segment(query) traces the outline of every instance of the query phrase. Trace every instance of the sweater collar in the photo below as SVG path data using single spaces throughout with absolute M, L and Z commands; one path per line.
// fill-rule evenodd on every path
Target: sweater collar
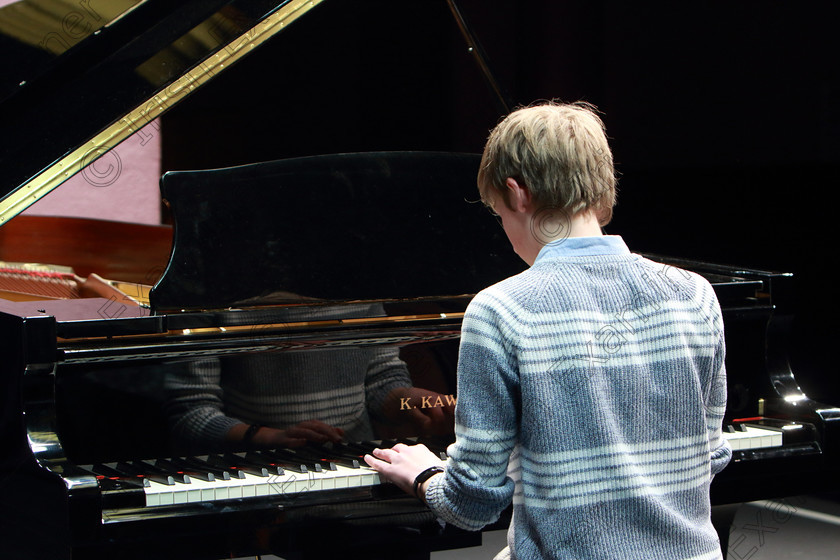
M 542 247 L 536 258 L 535 263 L 543 259 L 577 257 L 631 254 L 629 250 L 621 237 L 616 235 L 607 235 L 603 236 L 581 237 L 572 237 L 559 240 L 549 243 Z

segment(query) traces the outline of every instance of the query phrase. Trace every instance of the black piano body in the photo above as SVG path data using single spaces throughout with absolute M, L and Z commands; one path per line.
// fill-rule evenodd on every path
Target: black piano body
M 114 299 L 6 303 L 2 317 L 4 364 L 4 505 L 17 509 L 21 536 L 36 523 L 79 557 L 114 554 L 114 549 L 210 558 L 222 554 L 323 554 L 327 545 L 312 534 L 354 535 L 338 547 L 347 551 L 388 535 L 423 555 L 436 548 L 470 543 L 468 535 L 442 532 L 420 503 L 371 478 L 336 489 L 328 471 L 316 472 L 311 457 L 299 459 L 311 468 L 264 478 L 267 494 L 238 495 L 229 489 L 200 493 L 198 472 L 211 467 L 181 464 L 191 456 L 233 472 L 249 450 L 180 441 L 173 434 L 173 404 L 183 401 L 183 379 L 195 364 L 217 359 L 223 368 L 254 356 L 297 357 L 336 355 L 349 362 L 357 353 L 386 348 L 398 353 L 415 386 L 429 391 L 430 397 L 396 403 L 392 414 L 373 419 L 369 439 L 376 441 L 424 441 L 443 450 L 451 433 L 440 427 L 423 428 L 407 419 L 416 408 L 445 408 L 456 400 L 455 367 L 460 319 L 472 292 L 523 267 L 503 240 L 503 231 L 481 205 L 469 202 L 479 156 L 462 154 L 372 153 L 300 158 L 228 169 L 166 174 L 161 187 L 176 216 L 175 239 L 169 268 L 152 292 L 152 308 L 129 307 Z M 812 402 L 799 391 L 785 358 L 787 275 L 655 257 L 664 265 L 694 269 L 712 281 L 723 307 L 728 343 L 729 398 L 727 424 L 776 432 L 778 441 L 739 443 L 732 464 L 712 483 L 715 504 L 780 496 L 828 488 L 837 445 L 837 409 Z M 267 387 L 275 377 L 303 377 L 297 383 L 316 383 L 321 371 L 289 371 L 281 366 L 261 373 Z M 244 484 L 216 475 L 219 487 Z M 159 479 L 176 476 L 162 495 Z M 176 479 L 184 472 L 193 472 L 190 485 Z M 340 463 L 346 449 L 324 460 Z M 155 489 L 142 488 L 140 470 Z
M 3 415 L 0 433 L 3 557 L 146 557 L 213 558 L 274 552 L 288 557 L 360 552 L 391 543 L 405 556 L 427 557 L 431 550 L 475 544 L 480 537 L 441 527 L 417 500 L 403 496 L 347 459 L 375 442 L 423 441 L 442 450 L 451 434 L 440 421 L 456 400 L 455 365 L 461 315 L 474 292 L 523 268 L 494 219 L 476 201 L 474 178 L 478 163 L 476 155 L 433 153 L 368 153 L 311 157 L 220 170 L 172 173 L 164 177 L 161 188 L 176 221 L 170 266 L 154 288 L 150 307 L 138 307 L 118 298 L 0 303 Z M 86 163 L 172 105 L 276 29 L 290 23 L 318 2 L 187 2 L 180 5 L 143 1 L 65 53 L 68 57 L 3 99 L 3 121 L 38 130 L 59 119 L 61 110 L 95 115 L 83 129 L 57 131 L 49 138 L 24 133 L 2 148 L 4 176 L 1 224 L 66 178 L 65 169 Z M 727 332 L 729 382 L 727 420 L 739 448 L 731 465 L 712 483 L 712 500 L 718 504 L 836 488 L 838 408 L 810 401 L 800 390 L 788 364 L 791 275 L 656 257 L 662 264 L 695 270 L 710 279 L 721 301 Z M 180 438 L 173 427 L 191 399 L 182 381 L 203 370 L 220 376 L 250 364 L 328 361 L 354 363 L 386 351 L 405 365 L 408 385 L 428 392 L 391 401 L 392 410 L 371 410 L 366 439 L 351 442 L 356 446 L 257 450 Z M 268 384 L 291 378 L 309 396 L 320 372 L 278 367 L 258 370 Z M 76 95 L 86 87 L 126 81 L 130 80 L 101 112 L 90 111 L 91 96 Z M 196 31 L 217 41 L 184 60 L 183 38 Z M 205 399 L 248 401 L 235 386 L 219 382 Z M 165 72 L 125 73 L 124 64 L 147 71 L 151 61 L 182 64 Z M 53 95 L 73 101 L 71 107 L 50 103 Z M 418 412 L 438 422 L 417 426 Z M 326 391 L 322 409 L 335 397 Z M 38 112 L 45 104 L 59 113 Z
M 311 157 L 223 170 L 166 174 L 161 187 L 176 216 L 174 248 L 169 267 L 151 294 L 152 309 L 127 305 L 118 298 L 4 303 L 2 317 L 5 355 L 16 357 L 4 367 L 4 448 L 10 452 L 4 464 L 5 505 L 18 510 L 21 527 L 38 527 L 79 557 L 125 553 L 205 557 L 271 552 L 321 556 L 326 546 L 349 553 L 357 547 L 391 540 L 422 557 L 435 549 L 476 543 L 476 536 L 441 528 L 419 501 L 383 486 L 359 458 L 365 448 L 297 448 L 282 457 L 214 439 L 192 421 L 181 422 L 199 408 L 234 393 L 239 401 L 258 403 L 275 384 L 314 408 L 293 413 L 299 421 L 327 419 L 333 408 L 348 408 L 365 416 L 345 427 L 351 443 L 423 440 L 443 452 L 452 433 L 451 413 L 456 397 L 454 368 L 460 318 L 478 283 L 515 273 L 523 267 L 503 241 L 504 233 L 482 205 L 466 202 L 473 193 L 478 156 L 465 154 L 377 153 Z M 373 384 L 424 390 L 379 404 Z M 351 392 L 363 389 L 361 403 L 327 385 L 346 381 Z M 207 368 L 218 367 L 218 380 L 192 383 Z M 260 394 L 245 395 L 235 377 L 248 378 Z M 46 494 L 36 509 L 29 508 L 35 486 Z M 369 364 L 385 355 L 390 362 L 383 372 Z M 421 419 L 437 414 L 438 422 L 423 428 L 416 422 Z M 183 550 L 189 535 L 200 541 L 194 549 Z M 336 540 L 316 537 L 329 529 Z M 356 464 L 347 466 L 347 453 L 355 455 Z M 188 458 L 202 461 L 200 465 L 184 465 Z M 191 472 L 191 483 L 177 477 Z M 214 481 L 199 473 L 212 470 Z

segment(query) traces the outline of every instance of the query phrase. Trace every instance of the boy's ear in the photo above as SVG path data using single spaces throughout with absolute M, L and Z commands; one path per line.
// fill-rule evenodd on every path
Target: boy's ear
M 508 190 L 510 204 L 513 210 L 522 211 L 528 211 L 531 209 L 532 199 L 530 191 L 525 184 L 520 182 L 513 178 L 508 177 L 505 183 Z

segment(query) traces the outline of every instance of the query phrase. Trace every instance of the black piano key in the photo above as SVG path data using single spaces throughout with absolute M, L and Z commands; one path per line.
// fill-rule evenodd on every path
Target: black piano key
M 127 475 L 113 467 L 103 464 L 93 464 L 90 469 L 94 474 L 108 477 L 121 478 L 128 478 L 136 476 L 134 475 Z
M 210 482 L 214 482 L 216 478 L 215 474 L 206 469 L 190 464 L 182 459 L 175 458 L 171 459 L 159 459 L 155 461 L 155 466 L 165 471 L 182 473 L 187 476 Z
M 322 466 L 318 463 L 301 459 L 293 453 L 283 449 L 275 450 L 262 450 L 260 453 L 272 459 L 285 468 L 294 472 L 306 473 L 309 472 L 322 472 Z
M 328 454 L 321 454 L 305 448 L 290 450 L 284 449 L 282 454 L 287 455 L 297 461 L 298 460 L 307 464 L 312 464 L 315 471 L 318 472 L 318 466 L 321 470 L 334 471 L 338 470 L 336 464 Z
M 388 446 L 382 446 L 374 443 L 364 442 L 349 442 L 344 444 L 346 448 L 354 452 L 358 453 L 360 458 L 367 454 L 371 454 L 375 448 L 384 448 Z
M 360 460 L 366 454 L 372 454 L 373 450 L 377 448 L 384 449 L 392 447 L 398 443 L 402 443 L 410 446 L 422 443 L 440 458 L 445 461 L 447 457 L 445 450 L 440 444 L 432 440 L 422 441 L 417 438 L 406 438 L 401 440 L 393 439 L 389 439 L 378 441 L 373 441 L 349 443 L 344 444 L 350 449 L 360 453 Z
M 407 445 L 413 445 L 418 442 L 414 439 L 385 439 L 381 440 L 373 440 L 348 443 L 347 445 L 364 451 L 364 453 L 370 453 L 372 450 L 377 448 L 384 449 L 390 448 L 400 443 Z
M 103 490 L 112 489 L 118 490 L 123 489 L 141 489 L 150 485 L 148 479 L 134 476 L 128 477 L 122 476 L 119 472 L 114 469 L 101 464 L 85 465 L 74 467 L 79 471 L 96 477 Z
M 182 471 L 166 469 L 158 467 L 148 461 L 134 461 L 133 464 L 135 464 L 139 467 L 146 470 L 147 473 L 154 475 L 165 476 L 172 477 L 176 483 L 186 484 L 190 483 L 190 476 Z
M 358 453 L 361 459 L 366 454 L 372 454 L 374 449 L 387 449 L 392 447 L 398 443 L 405 443 L 407 442 L 391 439 L 386 440 L 350 442 L 344 444 L 350 449 Z M 407 443 L 407 445 L 413 445 L 413 443 Z
M 214 476 L 218 480 L 229 480 L 232 478 L 244 478 L 244 474 L 234 471 L 235 475 L 231 476 L 231 470 L 211 465 L 206 461 L 200 458 L 190 456 L 190 457 L 180 458 L 176 464 L 184 464 L 186 469 L 196 469 L 201 472 L 206 472 Z
M 333 463 L 347 468 L 358 469 L 362 460 L 362 455 L 354 452 L 341 444 L 313 444 L 303 448 L 322 457 L 327 457 Z
M 162 484 L 171 486 L 175 485 L 175 480 L 173 476 L 162 474 L 155 472 L 149 472 L 148 470 L 133 464 L 125 462 L 119 462 L 112 467 L 124 477 L 135 476 L 144 477 L 152 481 Z
M 272 466 L 257 464 L 248 460 L 244 457 L 231 453 L 227 453 L 221 457 L 212 454 L 209 458 L 210 461 L 215 462 L 221 465 L 229 465 L 241 471 L 255 476 L 266 477 L 274 475 L 284 475 L 283 469 L 278 466 Z
M 149 486 L 149 481 L 145 479 L 133 478 L 135 479 L 115 478 L 104 478 L 98 481 L 102 492 L 101 508 L 105 510 L 113 510 L 129 508 L 143 508 L 146 504 L 146 496 L 143 488 Z
M 183 459 L 187 465 L 192 465 L 196 468 L 206 469 L 218 479 L 225 480 L 229 480 L 233 478 L 238 479 L 245 479 L 245 473 L 238 469 L 229 465 L 225 465 L 213 463 L 209 460 L 209 456 L 203 456 L 197 457 L 191 456 Z
M 106 510 L 113 510 L 144 507 L 146 503 L 146 496 L 144 488 L 151 486 L 147 478 L 115 476 L 116 471 L 103 465 L 86 465 L 74 468 L 74 472 L 81 472 L 95 476 L 101 492 L 101 509 Z
M 104 492 L 120 492 L 137 490 L 141 490 L 149 486 L 149 481 L 145 479 L 135 478 L 102 477 L 99 481 L 100 486 Z
M 303 474 L 309 472 L 306 466 L 302 464 L 278 459 L 259 451 L 254 451 L 252 452 L 247 452 L 245 456 L 247 460 L 266 467 L 280 467 L 281 469 Z

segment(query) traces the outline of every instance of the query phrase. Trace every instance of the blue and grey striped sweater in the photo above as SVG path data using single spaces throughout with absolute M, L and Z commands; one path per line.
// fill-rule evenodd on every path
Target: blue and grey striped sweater
M 719 306 L 711 286 L 699 276 L 631 254 L 619 236 L 569 238 L 543 248 L 532 267 L 479 293 L 471 303 L 464 318 L 459 364 L 456 442 L 450 448 L 446 473 L 432 479 L 426 496 L 431 508 L 445 521 L 467 529 L 477 529 L 494 520 L 512 500 L 515 509 L 508 540 L 511 558 L 540 558 L 680 560 L 722 558 L 717 537 L 710 521 L 709 486 L 712 476 L 725 466 L 732 454 L 720 434 L 726 399 L 723 326 Z

